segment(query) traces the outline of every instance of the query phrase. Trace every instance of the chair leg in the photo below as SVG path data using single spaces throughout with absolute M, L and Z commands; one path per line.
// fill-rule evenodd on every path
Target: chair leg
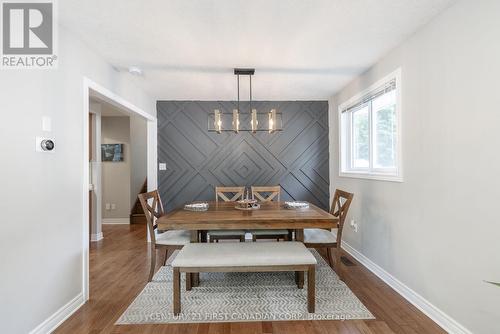
M 179 315 L 179 314 L 181 310 L 181 300 L 180 277 L 180 273 L 179 268 L 173 268 L 173 312 L 175 316 Z M 187 275 L 189 275 L 188 272 Z
M 315 266 L 310 266 L 310 267 L 307 273 L 308 277 L 308 288 L 307 292 L 308 300 L 308 312 L 310 313 L 314 313 L 315 311 Z
M 333 269 L 334 267 L 334 263 L 332 253 L 332 251 L 330 247 L 328 247 L 327 249 L 326 247 L 327 253 L 328 263 L 331 268 Z
M 192 286 L 194 287 L 198 287 L 200 284 L 200 273 L 192 273 Z
M 335 266 L 338 277 L 339 275 L 340 280 L 344 280 L 344 276 L 343 271 L 341 259 L 341 252 L 340 248 L 337 247 L 335 250 Z
M 186 281 L 186 291 L 191 291 L 192 289 L 192 274 L 187 272 L 185 273 Z
M 304 272 L 300 271 L 295 271 L 295 279 L 298 289 L 302 289 L 304 284 Z
M 206 244 L 207 240 L 207 233 L 208 235 L 207 231 L 203 230 L 205 231 L 201 231 L 200 234 L 201 235 L 200 242 L 205 242 Z
M 150 271 L 149 275 L 148 282 L 151 282 L 155 271 L 156 263 L 156 249 L 153 245 L 151 248 L 151 258 Z
M 255 242 L 257 241 L 257 239 L 255 235 L 252 235 L 252 241 Z
M 165 249 L 164 266 L 165 265 L 167 264 L 168 256 L 168 248 Z

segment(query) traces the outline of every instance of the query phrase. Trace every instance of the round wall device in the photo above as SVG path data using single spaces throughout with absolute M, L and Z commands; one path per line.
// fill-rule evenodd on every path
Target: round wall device
M 49 139 L 45 139 L 41 141 L 40 145 L 43 151 L 52 151 L 54 149 L 55 145 L 53 141 Z

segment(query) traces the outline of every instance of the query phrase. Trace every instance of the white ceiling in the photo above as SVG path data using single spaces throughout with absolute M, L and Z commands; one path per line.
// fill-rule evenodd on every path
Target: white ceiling
M 101 99 L 97 97 L 91 96 L 90 98 L 90 102 L 93 103 L 99 104 L 101 109 L 100 111 L 100 115 L 104 117 L 128 117 L 129 115 L 127 112 Z
M 455 0 L 202 0 L 198 1 L 190 0 L 59 0 L 59 17 L 62 24 L 77 35 L 115 67 L 122 70 L 134 65 L 143 69 L 145 75 L 133 78 L 147 93 L 158 99 L 231 100 L 236 98 L 236 79 L 232 73 L 233 67 L 255 67 L 256 71 L 253 81 L 254 100 L 285 100 L 326 99 L 347 84 L 352 78 L 366 69 Z

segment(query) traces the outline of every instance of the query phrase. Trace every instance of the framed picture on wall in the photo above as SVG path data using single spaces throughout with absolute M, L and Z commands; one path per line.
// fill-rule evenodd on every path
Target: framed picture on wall
M 101 158 L 102 162 L 120 162 L 124 161 L 123 148 L 123 144 L 101 144 Z

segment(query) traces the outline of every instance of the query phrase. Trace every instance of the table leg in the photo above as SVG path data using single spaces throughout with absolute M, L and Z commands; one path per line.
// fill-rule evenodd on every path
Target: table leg
M 305 242 L 304 241 L 304 230 L 302 229 L 296 229 L 295 232 L 295 241 Z
M 201 230 L 200 233 L 200 242 L 205 243 L 207 242 L 207 234 L 208 234 L 206 230 Z
M 191 285 L 192 287 L 196 287 L 199 286 L 199 273 L 185 273 L 191 275 Z M 197 230 L 192 230 L 191 233 L 191 243 L 198 243 L 199 241 L 199 231 Z
M 179 314 L 181 310 L 181 296 L 180 279 L 180 275 L 179 268 L 174 268 L 173 271 L 173 312 L 175 316 Z
M 313 265 L 309 267 L 308 274 L 308 287 L 307 291 L 308 301 L 308 312 L 310 313 L 314 313 L 315 311 L 315 266 Z
M 295 272 L 296 280 L 297 285 L 300 290 L 303 286 L 304 282 L 304 272 L 302 271 L 297 271 L 299 272 Z M 295 241 L 304 242 L 304 230 L 302 229 L 296 229 L 295 232 Z

